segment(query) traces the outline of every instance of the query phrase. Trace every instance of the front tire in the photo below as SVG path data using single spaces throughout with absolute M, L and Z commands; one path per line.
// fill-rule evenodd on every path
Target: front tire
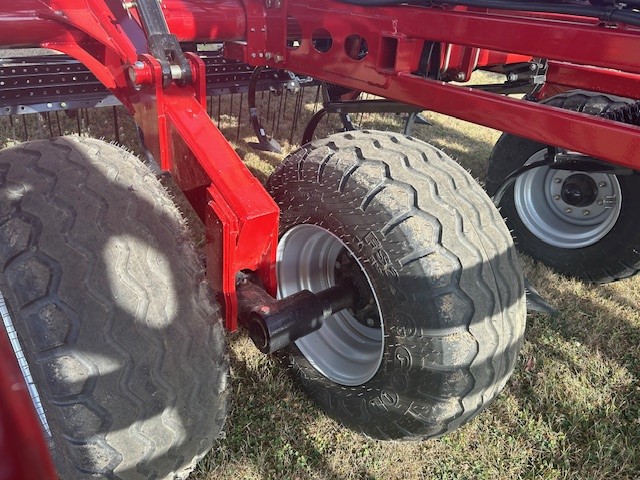
M 25 356 L 36 390 L 34 401 L 42 404 L 39 414 L 59 476 L 65 480 L 96 479 L 185 479 L 197 460 L 209 450 L 220 431 L 227 411 L 227 381 L 228 369 L 222 323 L 203 275 L 203 267 L 182 217 L 158 180 L 138 159 L 119 148 L 97 140 L 69 137 L 48 141 L 34 141 L 0 151 L 0 289 L 9 309 L 3 313 L 4 328 L 18 332 L 17 357 Z
M 391 133 L 359 131 L 333 135 L 324 140 L 312 142 L 287 158 L 271 177 L 267 186 L 281 208 L 281 238 L 278 250 L 279 293 L 284 296 L 303 289 L 320 290 L 337 283 L 342 276 L 349 275 L 367 300 L 326 320 L 322 328 L 286 348 L 283 358 L 304 390 L 331 416 L 368 436 L 383 439 L 422 439 L 442 435 L 471 419 L 497 396 L 514 368 L 524 331 L 525 311 L 523 279 L 508 230 L 488 197 L 463 169 L 436 148 L 417 140 Z

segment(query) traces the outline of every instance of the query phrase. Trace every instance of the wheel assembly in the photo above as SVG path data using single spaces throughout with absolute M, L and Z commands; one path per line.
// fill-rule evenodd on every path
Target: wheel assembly
M 158 180 L 138 159 L 119 148 L 97 140 L 64 137 L 51 141 L 35 141 L 0 151 L 0 265 L 0 289 L 5 302 L 0 313 L 31 394 L 59 476 L 67 480 L 92 478 L 99 479 L 185 478 L 220 432 L 227 410 L 227 362 L 222 324 L 203 276 L 203 267 L 179 212 Z
M 508 230 L 489 198 L 464 170 L 438 150 L 422 142 L 390 133 L 361 131 L 338 134 L 307 145 L 289 157 L 269 179 L 268 188 L 282 209 L 277 266 L 279 295 L 286 298 L 305 290 L 321 294 L 336 285 L 349 285 L 356 291 L 352 304 L 323 320 L 322 326 L 285 347 L 279 354 L 305 391 L 329 414 L 348 426 L 375 438 L 427 438 L 444 434 L 469 420 L 495 398 L 513 369 L 524 331 L 525 309 L 523 281 Z
M 640 256 L 637 252 L 640 245 L 640 234 L 635 227 L 634 213 L 640 198 L 640 177 L 634 171 L 616 172 L 589 168 L 573 170 L 540 166 L 523 172 L 505 192 L 500 201 L 501 210 L 514 234 L 519 249 L 562 273 L 590 281 L 604 283 L 634 275 L 640 268 Z M 525 139 L 505 134 L 498 141 L 492 153 L 487 178 L 487 189 L 491 195 L 496 192 L 508 174 L 524 166 L 544 160 L 548 146 Z M 593 114 L 605 114 L 627 105 L 631 101 L 620 98 L 580 91 L 575 91 L 553 97 L 546 102 L 552 105 Z

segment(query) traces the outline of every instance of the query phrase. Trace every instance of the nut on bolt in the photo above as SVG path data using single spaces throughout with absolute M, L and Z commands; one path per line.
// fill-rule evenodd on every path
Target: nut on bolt
M 152 83 L 152 73 L 151 69 L 148 65 L 141 61 L 136 61 L 128 70 L 129 77 L 132 82 L 135 86 L 139 86 L 144 84 L 148 84 Z

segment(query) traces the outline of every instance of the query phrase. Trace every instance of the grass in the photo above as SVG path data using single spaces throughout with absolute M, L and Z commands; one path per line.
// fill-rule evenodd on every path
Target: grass
M 525 342 L 515 372 L 505 390 L 490 407 L 465 426 L 440 439 L 421 442 L 383 442 L 362 438 L 329 419 L 299 392 L 273 358 L 260 355 L 243 333 L 229 335 L 229 347 L 232 364 L 233 407 L 226 428 L 226 435 L 200 463 L 190 480 L 237 479 L 517 479 L 634 479 L 640 476 L 640 277 L 600 287 L 565 278 L 526 257 L 521 257 L 526 275 L 545 298 L 560 308 L 559 316 L 529 315 Z M 440 115 L 426 114 L 433 126 L 417 126 L 415 135 L 443 149 L 482 182 L 489 152 L 500 133 Z M 220 105 L 220 127 L 230 139 L 239 138 L 233 144 L 250 169 L 264 180 L 283 157 L 275 154 L 257 154 L 247 143 L 256 140 L 244 125 L 237 129 L 237 97 L 233 109 L 226 98 Z M 294 122 L 291 107 L 281 119 L 279 136 L 285 153 L 295 148 L 295 140 L 301 136 L 301 126 L 289 142 L 289 131 L 283 127 Z M 357 118 L 368 128 L 400 129 L 401 118 L 394 116 Z M 95 130 L 108 122 L 83 119 L 93 135 L 114 139 L 114 132 Z M 135 148 L 130 123 L 121 123 L 120 140 Z M 23 139 L 22 119 L 14 117 L 14 126 L 6 126 L 16 139 Z M 37 117 L 31 117 L 28 132 L 40 129 L 44 137 L 49 132 Z M 318 136 L 338 129 L 335 118 L 321 124 Z M 314 109 L 306 104 L 297 123 L 303 125 Z M 76 130 L 77 120 L 64 118 L 63 130 Z M 265 119 L 267 130 L 272 132 L 272 116 Z M 212 116 L 217 120 L 217 99 Z M 308 89 L 307 95 L 313 100 L 314 90 Z M 262 99 L 265 113 L 268 96 Z

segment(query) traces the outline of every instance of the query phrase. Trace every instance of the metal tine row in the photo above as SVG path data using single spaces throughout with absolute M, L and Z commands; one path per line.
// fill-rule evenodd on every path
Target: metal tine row
M 54 111 L 40 114 L 12 115 L 0 118 L 0 130 L 5 138 L 24 141 L 34 139 L 58 136 L 72 133 L 92 135 L 114 141 L 136 151 L 136 136 L 132 120 L 122 107 L 106 107 L 108 108 L 71 110 L 64 112 Z M 278 92 L 262 90 L 257 97 L 260 120 L 268 135 L 279 141 L 288 141 L 290 146 L 299 142 L 307 122 L 322 106 L 323 97 L 321 85 L 302 86 L 299 92 L 293 93 L 285 89 Z M 243 92 L 208 97 L 208 114 L 214 122 L 229 139 L 238 143 L 255 137 L 248 120 L 247 95 Z M 364 127 L 370 124 L 378 128 L 402 122 L 396 114 L 384 114 L 358 113 L 352 119 L 357 126 Z M 319 135 L 340 131 L 342 127 L 337 115 L 327 115 Z M 367 100 L 375 98 L 368 94 L 362 94 L 361 98 Z M 399 120 L 392 122 L 387 121 L 390 115 Z M 111 129 L 107 126 L 112 123 Z

